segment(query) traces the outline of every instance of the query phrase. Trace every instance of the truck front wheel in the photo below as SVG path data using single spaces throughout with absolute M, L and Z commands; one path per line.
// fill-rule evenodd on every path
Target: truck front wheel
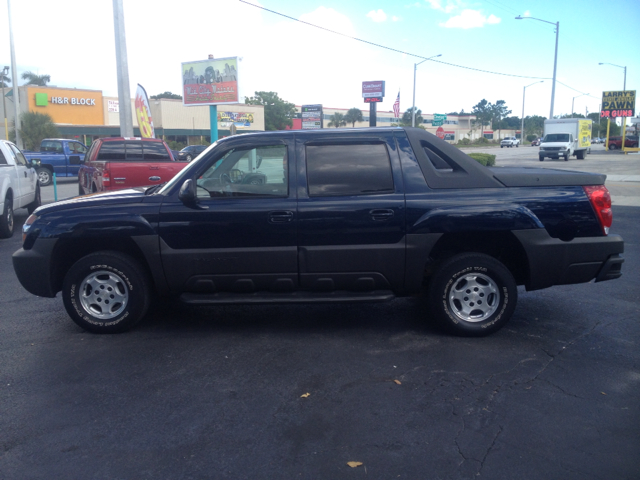
M 544 156 L 539 156 L 539 161 L 542 161 L 540 162 L 544 161 L 545 156 L 544 158 Z
M 150 302 L 150 282 L 146 273 L 137 261 L 128 255 L 113 251 L 103 251 L 90 254 L 77 261 L 66 274 L 63 285 L 62 293 L 65 309 L 75 323 L 85 330 L 95 333 L 118 333 L 128 330 L 137 324 L 147 312 Z
M 445 261 L 432 278 L 429 289 L 429 301 L 432 313 L 438 322 L 453 334 L 461 336 L 484 336 L 495 332 L 504 326 L 514 312 L 517 300 L 517 290 L 516 283 L 510 271 L 500 262 L 494 258 L 484 254 L 474 253 L 466 253 L 457 255 Z
M 51 184 L 52 182 L 52 171 L 47 168 L 43 167 L 39 167 L 36 171 L 37 171 L 38 178 L 40 186 L 47 186 Z

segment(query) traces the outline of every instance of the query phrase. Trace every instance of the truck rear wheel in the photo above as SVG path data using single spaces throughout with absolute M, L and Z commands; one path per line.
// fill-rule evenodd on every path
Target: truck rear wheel
M 429 289 L 429 301 L 432 312 L 438 322 L 451 333 L 461 336 L 484 336 L 495 332 L 504 326 L 514 312 L 517 300 L 517 290 L 516 283 L 510 271 L 500 262 L 494 258 L 484 254 L 474 253 L 466 253 L 457 255 L 445 261 L 431 279 Z
M 0 238 L 9 238 L 13 235 L 14 227 L 13 204 L 13 200 L 10 194 L 8 194 L 5 199 L 4 203 L 4 207 L 0 221 Z
M 52 182 L 52 173 L 48 168 L 44 167 L 39 167 L 36 171 L 37 173 L 40 186 L 47 186 L 51 184 Z
M 93 333 L 118 333 L 128 330 L 137 324 L 147 312 L 150 302 L 150 282 L 145 271 L 136 260 L 128 255 L 113 251 L 103 251 L 90 254 L 80 259 L 70 268 L 65 277 L 62 292 L 64 306 L 72 320 L 82 328 Z
M 577 159 L 579 159 L 581 160 L 585 158 L 585 150 L 579 150 L 576 154 Z

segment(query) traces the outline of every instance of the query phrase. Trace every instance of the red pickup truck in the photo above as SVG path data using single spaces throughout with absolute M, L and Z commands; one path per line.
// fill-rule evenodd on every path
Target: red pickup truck
M 170 180 L 189 163 L 175 161 L 167 144 L 160 139 L 142 138 L 120 138 L 102 138 L 94 141 L 81 164 L 78 174 L 80 195 L 97 192 L 117 190 L 132 187 L 161 184 Z

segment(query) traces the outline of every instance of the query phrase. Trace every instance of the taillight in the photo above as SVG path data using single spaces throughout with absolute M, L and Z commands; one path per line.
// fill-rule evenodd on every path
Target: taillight
M 585 186 L 583 187 L 588 197 L 601 225 L 604 234 L 607 235 L 612 224 L 611 196 L 607 188 L 603 185 L 598 185 L 596 186 Z
M 110 185 L 110 172 L 108 169 L 104 169 L 102 175 L 102 183 L 104 187 L 109 187 Z
M 31 214 L 27 219 L 23 225 L 22 230 L 22 241 L 24 245 L 24 243 L 27 237 L 27 235 L 31 225 L 33 224 L 38 217 L 34 214 Z

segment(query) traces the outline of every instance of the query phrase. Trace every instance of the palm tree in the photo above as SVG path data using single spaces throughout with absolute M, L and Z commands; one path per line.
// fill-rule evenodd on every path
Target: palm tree
M 344 121 L 350 123 L 352 123 L 352 127 L 355 127 L 355 123 L 358 122 L 363 122 L 363 115 L 361 110 L 359 109 L 354 107 L 354 108 L 349 109 L 347 113 L 344 117 Z
M 337 112 L 331 116 L 331 120 L 328 124 L 328 127 L 335 127 L 337 128 L 341 126 L 346 126 L 346 123 L 344 114 Z
M 2 71 L 0 71 L 0 88 L 4 88 L 10 86 L 7 84 L 11 82 L 11 78 L 7 75 L 4 74 L 4 70 Z
M 22 74 L 21 78 L 28 81 L 24 85 L 46 86 L 47 83 L 50 82 L 50 75 L 38 75 L 30 71 L 27 71 Z

